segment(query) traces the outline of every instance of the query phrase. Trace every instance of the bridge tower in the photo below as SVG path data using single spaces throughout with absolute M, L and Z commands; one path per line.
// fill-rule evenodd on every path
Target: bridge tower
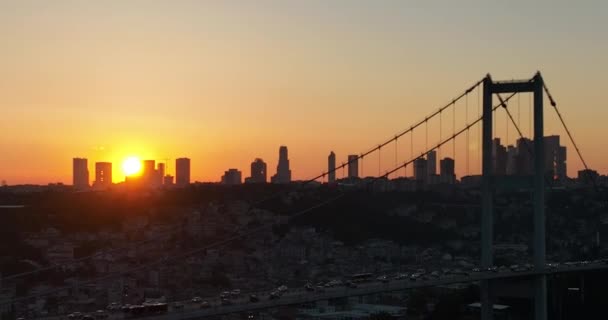
M 493 234 L 495 178 L 493 174 L 492 153 L 493 113 L 492 98 L 493 94 L 497 94 L 499 98 L 501 93 L 532 93 L 534 97 L 534 195 L 534 215 L 533 219 L 534 227 L 533 244 L 534 256 L 533 260 L 535 269 L 541 272 L 545 267 L 545 247 L 544 176 L 544 153 L 543 80 L 539 71 L 531 80 L 503 81 L 493 81 L 488 73 L 483 82 L 482 148 L 482 206 L 481 229 L 481 266 L 487 268 L 493 266 Z M 536 320 L 547 320 L 547 298 L 546 275 L 540 274 L 534 278 L 534 310 Z M 493 312 L 493 301 L 490 288 L 490 280 L 486 280 L 481 283 L 482 320 L 492 320 Z

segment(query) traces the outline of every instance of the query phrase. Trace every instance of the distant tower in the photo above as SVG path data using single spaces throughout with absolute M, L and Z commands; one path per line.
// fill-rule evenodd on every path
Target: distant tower
M 291 174 L 290 165 L 288 157 L 288 150 L 286 146 L 281 146 L 279 152 L 279 159 L 277 167 L 277 172 L 272 178 L 272 183 L 291 183 Z
M 348 177 L 351 178 L 358 178 L 359 176 L 358 160 L 358 156 L 356 155 L 349 155 L 348 158 Z
M 229 169 L 227 172 L 226 170 L 224 174 L 221 178 L 221 182 L 222 184 L 231 185 L 238 185 L 242 183 L 242 172 L 237 169 Z
M 336 159 L 335 152 L 331 151 L 328 157 L 328 183 L 335 183 L 336 177 L 335 179 Z
M 434 150 L 427 152 L 427 163 L 428 177 L 433 176 L 437 174 L 437 154 L 435 150 Z
M 506 147 L 501 144 L 500 138 L 496 138 L 493 140 L 492 149 L 493 163 L 494 175 L 504 176 L 507 172 L 507 165 L 508 155 Z
M 156 180 L 158 185 L 162 185 L 165 174 L 165 164 L 163 163 L 158 163 L 157 166 L 157 171 Z
M 190 184 L 190 159 L 188 158 L 180 158 L 176 159 L 176 185 L 180 187 L 186 186 Z
M 73 158 L 73 187 L 79 190 L 84 190 L 89 188 L 89 181 L 88 160 L 85 158 Z
M 156 165 L 155 160 L 144 160 L 143 163 L 142 179 L 146 187 L 153 187 L 156 181 L 156 177 L 157 171 L 156 173 L 155 167 Z
M 105 189 L 112 186 L 112 162 L 97 162 L 95 165 L 95 182 L 94 184 L 95 188 Z
M 415 180 L 420 181 L 424 183 L 426 183 L 428 176 L 428 164 L 427 159 L 421 157 L 415 160 L 414 161 L 414 176 Z
M 251 170 L 251 175 L 247 182 L 252 183 L 266 183 L 267 181 L 267 166 L 265 162 L 261 159 L 260 158 L 256 158 L 251 164 L 250 168 Z
M 556 160 L 556 171 L 558 180 L 562 181 L 562 182 L 566 180 L 568 178 L 567 173 L 567 150 L 565 146 L 560 146 L 557 153 Z
M 453 184 L 455 183 L 455 163 L 454 159 L 446 157 L 440 161 L 440 179 L 442 183 Z

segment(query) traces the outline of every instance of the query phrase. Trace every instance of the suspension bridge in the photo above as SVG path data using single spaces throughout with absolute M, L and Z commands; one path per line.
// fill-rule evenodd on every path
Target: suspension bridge
M 532 143 L 525 146 L 534 161 L 534 186 L 533 193 L 534 215 L 534 268 L 525 272 L 486 272 L 461 276 L 453 276 L 421 281 L 401 281 L 340 290 L 323 293 L 296 293 L 278 301 L 267 301 L 212 308 L 208 310 L 199 310 L 189 313 L 179 312 L 155 316 L 154 319 L 197 319 L 212 315 L 218 315 L 328 299 L 363 295 L 454 283 L 481 282 L 481 319 L 492 319 L 494 298 L 491 293 L 492 284 L 496 279 L 525 278 L 534 283 L 535 320 L 547 320 L 547 298 L 546 279 L 548 275 L 565 272 L 580 272 L 590 270 L 602 270 L 608 267 L 605 263 L 598 263 L 548 269 L 545 256 L 545 217 L 544 194 L 546 181 L 544 151 L 544 100 L 545 94 L 559 118 L 584 167 L 589 169 L 568 127 L 539 71 L 530 79 L 511 81 L 494 81 L 488 74 L 446 104 L 416 123 L 351 159 L 306 181 L 303 185 L 324 180 L 329 174 L 342 170 L 357 161 L 368 159 L 374 154 L 378 154 L 378 173 L 365 183 L 370 183 L 390 177 L 406 176 L 408 168 L 414 174 L 413 164 L 433 150 L 440 154 L 449 154 L 450 143 L 452 160 L 464 153 L 465 164 L 463 170 L 468 175 L 472 174 L 471 152 L 479 157 L 479 170 L 482 178 L 481 225 L 481 270 L 490 270 L 493 266 L 493 230 L 495 177 L 492 150 L 493 137 L 497 136 L 496 112 L 503 109 L 505 113 L 505 140 L 509 142 L 509 127 L 515 128 L 516 138 L 523 139 L 520 95 L 528 95 L 530 112 L 528 134 L 533 137 Z M 269 224 L 248 229 L 222 240 L 203 247 L 176 254 L 120 272 L 80 282 L 81 286 L 116 279 L 135 272 L 156 267 L 169 261 L 178 261 L 256 234 L 269 231 L 275 224 Z M 343 191 L 312 206 L 289 215 L 289 222 L 343 197 L 349 191 Z M 65 286 L 33 295 L 29 295 L 0 302 L 3 305 L 11 305 L 46 296 L 50 296 L 72 288 Z M 81 262 L 109 252 L 116 253 L 165 238 L 142 241 L 123 248 L 109 249 L 71 262 Z M 382 153 L 389 149 L 394 144 L 395 161 L 390 169 L 383 170 Z M 56 265 L 5 277 L 2 281 L 9 281 L 61 267 Z M 414 134 L 423 130 L 424 147 L 415 149 Z M 477 116 L 470 116 L 469 104 L 470 96 L 477 99 Z M 405 161 L 401 161 L 399 146 L 403 142 L 409 145 L 409 154 L 404 155 Z M 282 195 L 278 193 L 254 203 L 253 208 L 269 200 Z M 514 96 L 518 97 L 516 117 L 510 109 Z M 438 125 L 438 135 L 429 134 L 429 126 Z M 457 116 L 458 106 L 464 106 L 464 116 Z M 465 148 L 457 148 L 457 139 L 466 143 Z M 180 228 L 174 228 L 169 233 L 176 231 Z

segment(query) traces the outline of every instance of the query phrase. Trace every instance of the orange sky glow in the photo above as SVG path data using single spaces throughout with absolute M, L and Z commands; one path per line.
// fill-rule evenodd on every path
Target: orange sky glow
M 10 184 L 62 182 L 71 185 L 72 157 L 88 157 L 92 181 L 95 161 L 113 161 L 113 182 L 124 181 L 123 160 L 130 156 L 168 163 L 168 173 L 173 174 L 176 157 L 192 158 L 192 181 L 218 181 L 227 168 L 237 168 L 249 177 L 249 165 L 257 156 L 267 161 L 269 176 L 275 173 L 280 144 L 288 146 L 294 179 L 306 179 L 326 169 L 328 153 L 333 150 L 340 164 L 348 155 L 362 153 L 438 109 L 489 72 L 496 80 L 529 78 L 540 69 L 590 166 L 603 174 L 608 173 L 608 151 L 603 140 L 608 131 L 603 121 L 608 118 L 605 93 L 608 49 L 604 31 L 608 29 L 608 5 L 602 1 L 583 3 L 574 8 L 566 1 L 553 1 L 551 9 L 541 3 L 526 6 L 471 1 L 456 8 L 434 4 L 385 1 L 385 5 L 363 1 L 309 1 L 301 2 L 267 1 L 237 5 L 226 2 L 186 1 L 114 1 L 92 2 L 56 1 L 7 1 L 0 3 L 0 37 L 3 43 L 0 64 L 0 151 L 0 179 Z M 363 161 L 363 175 L 375 175 L 389 169 L 411 157 L 409 135 L 393 145 Z M 459 176 L 479 172 L 478 129 L 472 129 L 469 136 L 469 166 L 466 165 L 467 140 L 463 137 L 456 142 L 456 168 Z M 559 134 L 568 149 L 568 174 L 573 177 L 582 166 L 548 102 L 546 106 L 546 134 Z M 523 95 L 509 104 L 525 134 L 529 132 L 529 96 Z M 478 115 L 478 96 L 475 92 L 458 107 L 457 128 L 463 126 L 467 105 L 469 120 Z M 420 154 L 427 144 L 424 127 L 415 133 L 414 154 Z M 505 112 L 497 113 L 497 135 L 507 140 Z M 429 123 L 428 146 L 439 141 L 439 123 Z M 442 120 L 442 136 L 452 133 L 450 111 Z M 510 125 L 507 141 L 512 144 L 517 139 L 515 129 Z M 440 150 L 442 156 L 453 156 L 451 143 Z

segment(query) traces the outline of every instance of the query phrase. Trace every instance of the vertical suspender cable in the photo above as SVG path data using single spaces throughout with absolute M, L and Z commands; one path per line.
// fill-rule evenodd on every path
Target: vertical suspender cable
M 505 126 L 506 134 L 504 146 L 508 146 L 509 142 L 509 119 L 507 115 L 505 113 Z M 506 108 L 508 108 L 508 102 L 507 102 L 505 107 Z
M 533 114 L 532 107 L 533 109 L 532 98 L 533 94 L 529 94 L 529 98 L 528 102 L 529 106 L 529 135 L 530 139 L 533 139 L 532 125 L 533 119 Z
M 518 118 L 517 122 L 517 126 L 520 127 L 521 125 L 521 100 L 521 94 L 518 94 L 518 101 L 517 118 Z
M 410 148 L 410 159 L 413 159 L 414 155 L 413 146 L 414 139 L 413 135 L 414 131 L 412 130 L 410 135 L 411 139 Z M 412 165 L 412 176 L 414 176 L 414 168 Z
M 425 122 L 425 132 L 426 130 L 425 137 L 425 150 L 428 150 L 428 118 Z
M 453 132 L 453 136 L 455 136 L 456 116 L 456 102 L 454 102 L 453 107 L 453 127 L 452 125 Z M 455 161 L 456 155 L 455 157 L 456 151 L 456 146 L 455 142 L 456 140 L 455 137 L 452 141 L 453 147 L 453 158 Z
M 442 114 L 440 111 L 439 116 L 439 141 L 442 141 Z M 442 146 L 439 146 L 438 151 L 438 158 L 441 159 L 442 153 L 441 154 Z
M 379 148 L 378 151 L 378 175 L 380 178 L 381 174 L 381 148 Z
M 477 139 L 478 144 L 477 149 L 478 159 L 478 163 L 480 175 L 481 175 L 482 167 L 482 126 L 478 124 L 478 135 Z M 481 89 L 477 88 L 478 97 L 477 102 L 478 115 L 477 116 L 478 119 L 481 118 Z
M 470 176 L 469 165 L 469 147 L 470 143 L 469 134 L 469 130 L 467 127 L 466 136 L 466 174 Z M 467 126 L 469 125 L 468 120 L 468 93 L 465 98 L 465 123 Z
M 398 138 L 395 138 L 395 167 L 397 167 L 398 163 Z M 396 173 L 396 177 L 398 177 L 398 173 Z

